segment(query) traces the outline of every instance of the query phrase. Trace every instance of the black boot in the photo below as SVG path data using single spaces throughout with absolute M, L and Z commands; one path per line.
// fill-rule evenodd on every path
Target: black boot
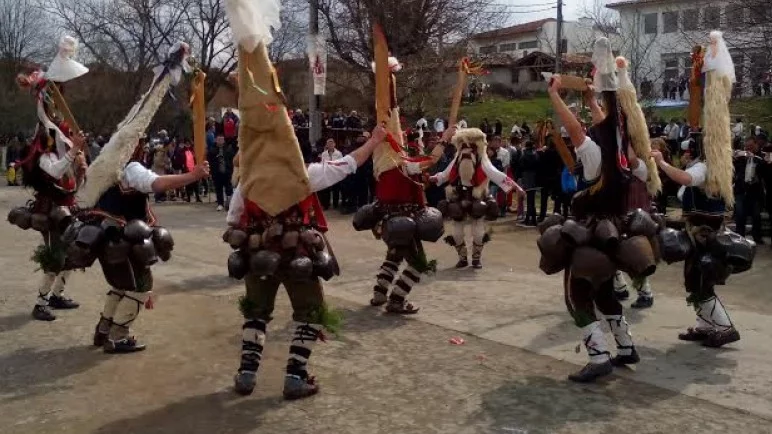
M 49 298 L 48 305 L 53 309 L 60 309 L 64 310 L 69 309 L 77 309 L 80 305 L 80 304 L 71 299 L 61 296 L 54 295 L 52 294 Z
M 238 394 L 246 396 L 252 394 L 257 382 L 257 376 L 256 372 L 247 371 L 243 371 L 236 374 L 234 378 L 234 389 Z
M 736 328 L 733 326 L 725 330 L 712 330 L 707 334 L 706 338 L 702 341 L 702 345 L 706 347 L 717 348 L 727 344 L 735 342 L 740 340 L 740 335 Z
M 283 393 L 284 399 L 289 400 L 295 400 L 313 396 L 319 392 L 319 386 L 317 385 L 314 377 L 302 378 L 289 375 L 285 377 L 285 381 Z
M 108 339 L 104 344 L 104 352 L 110 354 L 125 354 L 137 352 L 145 350 L 146 346 L 143 344 L 139 344 L 133 336 L 132 337 L 128 337 L 118 340 L 112 340 Z
M 467 258 L 463 257 L 461 259 L 460 257 L 457 263 L 456 262 L 455 268 L 459 269 L 468 267 L 469 265 Z
M 694 327 L 689 327 L 686 332 L 679 333 L 678 338 L 679 340 L 688 341 L 701 341 L 705 340 L 708 336 L 710 330 L 702 329 Z
M 618 367 L 634 364 L 640 363 L 640 357 L 634 346 L 630 355 L 621 355 L 619 354 L 610 360 L 613 366 Z
M 588 363 L 579 371 L 568 376 L 569 380 L 580 383 L 588 383 L 593 382 L 597 379 L 611 374 L 613 371 L 613 364 L 609 361 L 598 364 Z
M 33 309 L 32 314 L 33 318 L 40 321 L 53 321 L 57 318 L 51 311 L 48 306 L 40 305 L 36 305 Z
M 653 296 L 640 294 L 636 301 L 631 304 L 631 308 L 638 309 L 642 309 L 651 308 L 653 305 Z

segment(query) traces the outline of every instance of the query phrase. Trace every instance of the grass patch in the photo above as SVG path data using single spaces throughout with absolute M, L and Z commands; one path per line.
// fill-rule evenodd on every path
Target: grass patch
M 553 115 L 552 106 L 546 94 L 541 94 L 531 98 L 510 100 L 495 98 L 487 101 L 464 105 L 461 109 L 461 114 L 466 117 L 470 127 L 478 127 L 485 117 L 492 126 L 496 119 L 500 119 L 504 126 L 504 134 L 507 135 L 515 123 L 521 125 L 525 120 L 533 129 L 537 122 Z M 751 124 L 760 125 L 767 131 L 772 131 L 772 98 L 754 97 L 732 100 L 730 104 L 730 110 L 732 121 L 737 117 L 742 117 L 747 129 Z M 675 108 L 653 108 L 654 117 L 666 120 L 686 117 L 686 107 L 679 107 Z M 569 104 L 580 101 L 575 95 L 571 95 L 567 100 Z

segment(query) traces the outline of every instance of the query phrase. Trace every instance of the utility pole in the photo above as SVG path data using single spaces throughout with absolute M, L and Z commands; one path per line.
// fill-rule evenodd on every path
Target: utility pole
M 316 145 L 317 141 L 321 139 L 322 133 L 322 125 L 320 109 L 321 107 L 321 95 L 315 95 L 314 88 L 314 74 L 310 73 L 310 87 L 309 110 L 310 114 L 309 125 L 309 142 L 312 147 Z M 316 44 L 319 31 L 319 19 L 318 0 L 311 0 L 309 9 L 310 13 L 309 22 L 309 44 Z M 311 67 L 308 71 L 311 72 Z
M 559 74 L 561 71 L 562 51 L 563 29 L 563 12 L 562 10 L 563 4 L 562 0 L 557 0 L 557 14 L 556 47 L 555 70 L 555 74 Z

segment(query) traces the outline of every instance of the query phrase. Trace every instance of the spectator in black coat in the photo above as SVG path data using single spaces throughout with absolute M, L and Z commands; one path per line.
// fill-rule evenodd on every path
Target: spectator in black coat
M 352 111 L 346 120 L 345 128 L 352 130 L 361 130 L 363 126 L 361 119 L 356 111 Z
M 233 147 L 225 143 L 224 135 L 220 134 L 216 138 L 216 144 L 215 148 L 209 151 L 207 157 L 210 165 L 210 169 L 215 189 L 217 204 L 217 211 L 223 211 L 229 202 L 232 195 L 232 190 L 231 179 L 233 172 L 233 160 L 235 156 L 235 152 Z
M 502 136 L 503 132 L 503 125 L 501 120 L 500 119 L 496 119 L 493 130 L 493 135 L 496 136 Z
M 519 160 L 519 169 L 521 176 L 521 186 L 526 192 L 526 215 L 524 223 L 525 226 L 537 226 L 535 201 L 536 195 L 540 188 L 538 184 L 538 172 L 540 168 L 540 153 L 535 149 L 533 141 L 529 140 L 526 143 Z
M 735 177 L 734 182 L 735 204 L 735 214 L 736 232 L 745 237 L 747 219 L 751 216 L 752 226 L 752 235 L 755 242 L 759 245 L 763 244 L 761 233 L 761 210 L 764 199 L 762 182 L 767 164 L 759 152 L 758 145 L 754 139 L 747 139 L 744 150 L 735 152 L 734 161 Z
M 547 145 L 541 152 L 540 158 L 538 184 L 542 186 L 540 201 L 540 209 L 538 221 L 543 221 L 546 217 L 549 199 L 553 198 L 555 202 L 553 213 L 562 213 L 561 205 L 566 206 L 562 197 L 561 175 L 564 165 L 557 150 L 552 142 L 551 137 L 547 137 Z

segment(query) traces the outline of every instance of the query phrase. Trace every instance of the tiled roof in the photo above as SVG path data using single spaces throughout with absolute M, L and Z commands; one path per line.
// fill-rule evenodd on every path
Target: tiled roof
M 472 36 L 471 39 L 484 39 L 499 38 L 509 36 L 537 32 L 546 22 L 557 21 L 553 18 L 547 18 L 513 26 L 481 33 Z
M 627 0 L 611 3 L 605 6 L 611 9 L 616 9 L 636 5 L 644 5 L 662 3 L 668 3 L 672 1 L 666 0 Z

